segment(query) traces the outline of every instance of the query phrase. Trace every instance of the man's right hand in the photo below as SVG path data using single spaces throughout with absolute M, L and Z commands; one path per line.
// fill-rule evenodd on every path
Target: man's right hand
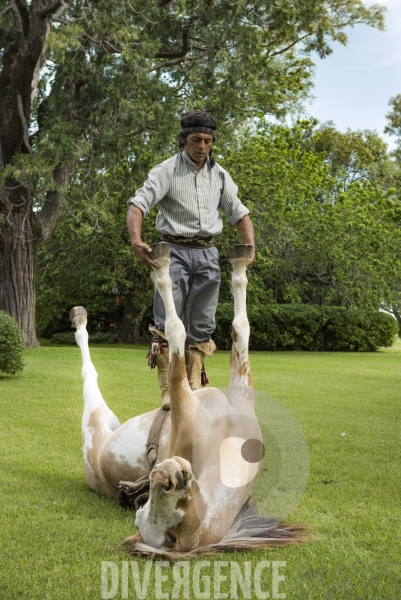
M 159 266 L 152 260 L 151 255 L 152 249 L 141 240 L 142 221 L 143 217 L 141 210 L 137 207 L 131 204 L 128 210 L 127 217 L 127 225 L 133 250 L 140 260 L 146 265 L 148 269 L 159 268 Z
M 140 260 L 146 265 L 148 269 L 159 268 L 159 265 L 152 260 L 151 256 L 152 248 L 146 244 L 142 242 L 138 242 L 136 243 L 132 243 L 133 250 Z

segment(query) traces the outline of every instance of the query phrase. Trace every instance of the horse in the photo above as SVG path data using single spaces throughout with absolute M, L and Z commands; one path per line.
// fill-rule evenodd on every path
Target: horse
M 85 477 L 90 488 L 108 497 L 118 498 L 119 494 L 147 481 L 149 489 L 141 505 L 137 505 L 135 524 L 139 532 L 127 538 L 123 544 L 132 553 L 152 556 L 161 555 L 173 560 L 181 556 L 189 557 L 235 549 L 244 550 L 290 544 L 306 540 L 301 526 L 281 523 L 280 519 L 261 516 L 252 502 L 251 489 L 258 470 L 263 450 L 263 441 L 256 416 L 248 349 L 250 329 L 246 309 L 246 267 L 252 246 L 237 245 L 230 249 L 234 311 L 230 365 L 230 385 L 226 394 L 212 387 L 191 391 L 185 365 L 185 329 L 175 310 L 169 268 L 170 246 L 162 241 L 153 247 L 153 259 L 159 267 L 153 269 L 151 276 L 164 302 L 166 311 L 165 332 L 168 343 L 170 366 L 169 372 L 170 412 L 157 409 L 132 418 L 122 425 L 103 399 L 97 383 L 97 373 L 90 357 L 85 308 L 73 307 L 70 317 L 76 330 L 75 337 L 81 351 L 84 404 L 82 423 L 82 439 Z M 148 437 L 155 419 L 161 410 L 163 414 L 157 447 L 157 463 L 150 467 Z M 154 461 L 156 450 L 152 447 Z

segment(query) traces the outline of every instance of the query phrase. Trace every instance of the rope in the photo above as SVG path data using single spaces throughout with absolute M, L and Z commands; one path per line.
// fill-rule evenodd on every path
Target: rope
M 119 504 L 124 509 L 137 510 L 147 502 L 150 494 L 150 480 L 149 476 L 157 460 L 160 436 L 164 423 L 169 411 L 161 408 L 156 414 L 149 432 L 146 447 L 146 454 L 149 465 L 149 474 L 142 476 L 134 482 L 120 482 L 116 485 L 119 495 Z

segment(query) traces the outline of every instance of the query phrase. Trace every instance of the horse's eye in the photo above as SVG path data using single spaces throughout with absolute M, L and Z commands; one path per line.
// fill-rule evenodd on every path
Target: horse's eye
M 168 532 L 167 533 L 167 534 L 171 543 L 175 544 L 176 542 L 176 537 L 172 534 Z

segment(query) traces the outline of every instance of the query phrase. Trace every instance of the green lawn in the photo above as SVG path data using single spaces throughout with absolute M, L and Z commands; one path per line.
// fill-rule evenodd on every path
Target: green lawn
M 389 600 L 401 597 L 401 484 L 400 480 L 401 436 L 401 345 L 398 341 L 395 347 L 375 353 L 357 354 L 333 353 L 250 353 L 255 388 L 280 400 L 294 415 L 302 427 L 309 445 L 310 457 L 310 475 L 306 491 L 297 507 L 287 520 L 308 524 L 316 539 L 313 543 L 262 552 L 225 554 L 208 560 L 200 574 L 211 579 L 211 589 L 201 595 L 204 583 L 200 580 L 200 592 L 193 588 L 195 561 L 186 566 L 168 567 L 158 565 L 166 581 L 155 587 L 155 567 L 152 563 L 147 598 L 197 597 L 212 598 L 262 598 L 254 584 L 254 574 L 260 561 L 272 561 L 262 572 L 262 590 L 278 597 L 272 586 L 272 562 L 282 560 L 278 573 L 286 578 L 279 583 L 278 592 L 291 599 L 358 598 Z M 128 574 L 128 596 L 121 589 L 122 572 L 131 557 L 121 551 L 120 542 L 135 531 L 133 514 L 124 513 L 115 502 L 97 495 L 88 488 L 84 480 L 80 442 L 80 425 L 82 410 L 82 386 L 80 374 L 80 353 L 78 347 L 43 347 L 25 352 L 26 370 L 19 376 L 0 375 L 1 445 L 0 535 L 1 545 L 0 600 L 19 598 L 38 599 L 101 599 L 101 561 L 115 561 L 120 585 L 115 598 L 136 597 L 133 575 Z M 157 376 L 146 367 L 146 347 L 92 347 L 90 352 L 99 374 L 99 384 L 106 401 L 121 421 L 158 406 Z M 208 376 L 214 386 L 223 387 L 228 384 L 228 352 L 219 352 L 206 363 Z M 239 567 L 243 575 L 250 560 L 252 587 L 250 593 L 239 588 L 236 596 L 230 569 Z M 185 596 L 185 588 L 173 596 L 174 579 L 186 568 L 190 569 L 190 590 Z M 140 578 L 144 576 L 147 560 L 135 559 Z M 224 579 L 218 586 L 217 568 Z

